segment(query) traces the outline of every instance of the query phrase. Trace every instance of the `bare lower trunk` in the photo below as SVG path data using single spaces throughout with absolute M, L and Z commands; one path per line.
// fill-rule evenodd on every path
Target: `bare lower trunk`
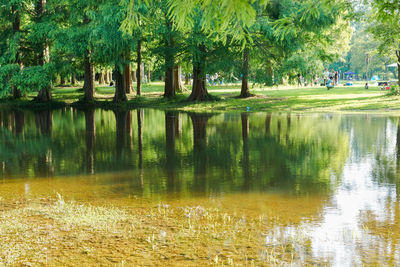
M 166 27 L 168 32 L 166 36 L 165 43 L 165 55 L 164 53 L 165 61 L 165 78 L 164 97 L 169 98 L 173 97 L 175 96 L 173 71 L 175 62 L 174 54 L 173 49 L 174 51 L 174 40 L 171 34 L 170 34 L 172 30 L 172 22 L 168 19 L 167 18 Z
M 62 74 L 60 77 L 60 85 L 65 86 L 66 83 L 65 78 Z
M 141 94 L 141 69 L 142 65 L 141 50 L 141 41 L 139 38 L 137 46 L 137 71 L 136 75 L 137 81 L 137 95 L 140 96 Z
M 204 73 L 203 74 L 205 59 L 205 47 L 204 45 L 200 45 L 197 53 L 194 54 L 193 63 L 193 79 L 192 92 L 188 99 L 188 101 L 203 101 L 208 100 L 211 98 L 207 91 L 206 87 L 206 83 L 205 81 L 206 77 Z
M 152 82 L 151 81 L 151 71 L 149 67 L 147 72 L 148 74 L 147 75 L 148 79 L 148 83 Z
M 72 74 L 71 77 L 71 85 L 73 85 L 73 87 L 76 83 L 76 79 L 75 74 Z
M 116 102 L 120 102 L 127 101 L 126 90 L 125 92 L 124 83 L 124 79 L 123 75 L 119 69 L 119 68 L 117 65 L 114 70 L 115 84 L 115 95 L 113 101 Z
M 126 94 L 128 94 L 132 93 L 132 86 L 131 71 L 131 67 L 130 63 L 128 64 L 126 64 L 124 68 L 124 74 L 123 72 L 124 77 L 125 89 Z
M 94 90 L 95 92 L 94 83 L 94 67 L 92 63 L 90 61 L 90 52 L 88 52 L 84 59 L 84 87 L 83 85 L 84 93 L 84 97 L 83 101 L 86 102 L 94 101 Z
M 108 69 L 106 72 L 105 70 L 105 84 L 108 85 L 110 84 L 109 73 Z
M 137 77 L 136 71 L 132 70 L 131 74 L 132 78 L 133 83 L 134 82 L 137 82 L 137 78 L 136 75 Z
M 174 91 L 177 92 L 183 92 L 183 87 L 181 79 L 181 66 L 179 65 L 175 67 L 174 66 L 173 73 L 173 83 Z
M 164 93 L 164 97 L 170 98 L 175 96 L 175 91 L 173 85 L 173 67 L 167 67 L 166 71 L 165 72 L 165 82 Z
M 19 9 L 16 3 L 15 5 L 12 5 L 12 13 L 14 16 L 13 25 L 12 23 L 13 28 L 13 32 L 15 35 L 20 32 L 21 21 L 20 16 Z M 17 51 L 16 54 L 15 59 L 15 63 L 20 65 L 22 70 L 22 63 L 20 51 Z M 13 98 L 18 99 L 16 98 L 21 98 L 21 93 L 19 89 L 15 87 L 13 87 Z
M 398 60 L 397 64 L 398 70 L 398 84 L 400 87 L 400 50 L 398 50 L 397 49 L 396 54 Z
M 51 101 L 52 99 L 52 93 L 51 88 L 44 88 L 40 90 L 36 98 L 37 100 L 42 102 Z
M 242 79 L 241 92 L 240 97 L 243 98 L 250 97 L 251 95 L 249 91 L 248 79 L 249 69 L 249 49 L 247 48 L 245 48 L 243 52 L 243 58 L 242 75 Z
M 105 81 L 104 75 L 105 77 L 104 71 L 101 71 L 99 74 L 99 84 L 102 85 L 106 82 Z
M 192 92 L 188 99 L 188 101 L 201 101 L 208 100 L 210 99 L 210 95 L 208 93 L 206 88 L 205 77 L 202 73 L 202 69 L 201 69 L 194 67 L 193 74 L 193 79 Z
M 188 73 L 186 73 L 185 76 L 185 85 L 189 85 L 189 82 L 190 78 Z

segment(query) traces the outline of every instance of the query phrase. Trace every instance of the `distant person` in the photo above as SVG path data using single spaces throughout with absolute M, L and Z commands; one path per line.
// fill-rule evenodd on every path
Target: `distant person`
M 332 75 L 331 78 L 330 76 L 326 82 L 327 91 L 328 90 L 329 90 L 333 88 L 334 88 L 334 83 Z
M 335 85 L 339 84 L 338 83 L 338 73 L 336 70 L 334 73 L 334 77 Z
M 364 89 L 368 89 L 368 82 L 367 82 L 364 87 Z
M 109 86 L 112 87 L 114 86 L 114 82 L 112 81 L 111 81 Z

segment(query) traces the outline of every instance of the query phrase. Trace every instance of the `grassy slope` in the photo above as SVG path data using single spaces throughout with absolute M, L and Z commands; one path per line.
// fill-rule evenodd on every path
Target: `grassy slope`
M 217 98 L 213 101 L 196 103 L 186 101 L 190 91 L 178 95 L 173 99 L 169 100 L 162 98 L 163 90 L 163 83 L 153 83 L 150 85 L 144 85 L 142 91 L 142 97 L 136 97 L 134 93 L 128 96 L 130 100 L 126 103 L 118 105 L 111 103 L 114 92 L 114 87 L 100 87 L 96 88 L 96 101 L 95 105 L 104 108 L 123 108 L 130 109 L 142 107 L 147 107 L 165 109 L 177 109 L 191 111 L 222 111 L 226 110 L 235 111 L 243 111 L 247 110 L 256 111 L 302 111 L 323 112 L 327 111 L 332 112 L 344 111 L 393 112 L 400 109 L 400 97 L 396 96 L 387 96 L 387 92 L 382 91 L 377 87 L 371 87 L 367 91 L 361 85 L 352 87 L 338 87 L 328 91 L 325 87 L 297 88 L 284 87 L 264 88 L 255 88 L 252 90 L 255 96 L 247 99 L 240 99 L 236 97 L 240 91 L 239 85 L 208 87 L 209 92 Z M 83 93 L 81 88 L 77 88 L 66 87 L 64 88 L 56 88 L 53 92 L 54 102 L 52 106 L 58 106 L 62 103 L 71 104 L 79 100 Z M 5 106 L 15 106 L 30 107 L 28 100 L 32 99 L 35 95 L 30 95 L 20 101 L 3 101 L 0 105 Z

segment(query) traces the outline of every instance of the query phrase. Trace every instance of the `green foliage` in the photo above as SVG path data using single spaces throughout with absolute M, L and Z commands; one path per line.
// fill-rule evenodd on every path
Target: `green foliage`
M 54 71 L 54 66 L 50 64 L 47 64 L 43 66 L 34 66 L 25 68 L 17 74 L 12 77 L 11 83 L 23 93 L 37 92 L 43 89 L 50 89 Z
M 389 96 L 392 96 L 399 95 L 399 85 L 392 85 L 390 88 L 389 92 L 388 93 Z
M 13 78 L 14 76 L 18 75 L 18 74 L 20 70 L 20 66 L 16 64 L 12 64 L 8 65 L 0 66 L 0 97 L 3 97 L 11 93 L 12 89 L 12 83 L 10 82 Z

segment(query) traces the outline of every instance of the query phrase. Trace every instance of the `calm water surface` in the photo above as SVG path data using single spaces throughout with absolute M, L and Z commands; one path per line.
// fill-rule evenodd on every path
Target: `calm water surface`
M 377 263 L 391 265 L 400 265 L 399 235 L 400 229 L 400 143 L 399 118 L 367 115 L 341 115 L 321 114 L 298 115 L 270 113 L 204 114 L 138 110 L 127 112 L 64 109 L 55 111 L 26 112 L 16 111 L 0 111 L 0 197 L 5 198 L 42 196 L 59 193 L 67 198 L 90 202 L 108 202 L 125 205 L 135 201 L 145 203 L 175 202 L 184 205 L 199 203 L 212 205 L 217 203 L 225 208 L 255 216 L 266 212 L 279 218 L 273 233 L 265 235 L 265 246 L 273 245 L 277 239 L 296 239 L 302 234 L 308 245 L 299 254 L 327 260 L 334 266 L 346 266 Z

